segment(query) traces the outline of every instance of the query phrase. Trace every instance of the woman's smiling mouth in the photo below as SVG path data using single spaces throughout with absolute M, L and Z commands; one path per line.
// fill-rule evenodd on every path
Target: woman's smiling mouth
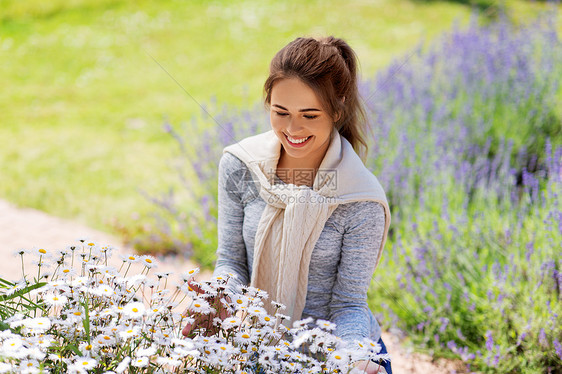
M 301 147 L 305 145 L 312 136 L 310 136 L 303 138 L 292 138 L 285 134 L 285 136 L 288 141 L 290 145 L 297 147 Z

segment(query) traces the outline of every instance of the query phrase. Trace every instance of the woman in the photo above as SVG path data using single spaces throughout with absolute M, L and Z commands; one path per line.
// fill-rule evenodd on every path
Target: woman
M 365 121 L 358 93 L 356 55 L 345 41 L 332 37 L 318 39 L 298 38 L 279 51 L 271 62 L 269 76 L 265 84 L 265 102 L 270 112 L 271 131 L 253 136 L 225 148 L 219 164 L 219 200 L 217 261 L 214 276 L 230 273 L 235 275 L 234 283 L 249 284 L 267 291 L 271 299 L 286 305 L 285 313 L 294 321 L 308 317 L 330 320 L 336 324 L 335 334 L 346 340 L 368 338 L 379 341 L 385 351 L 380 328 L 367 305 L 367 292 L 373 273 L 382 253 L 390 222 L 390 213 L 385 194 L 377 179 L 365 166 L 357 154 L 360 147 L 367 148 L 363 137 Z M 360 362 L 357 366 L 365 369 L 367 373 L 384 372 L 377 363 Z M 390 362 L 380 363 L 391 374 Z M 186 326 L 183 333 L 188 335 L 193 326 Z

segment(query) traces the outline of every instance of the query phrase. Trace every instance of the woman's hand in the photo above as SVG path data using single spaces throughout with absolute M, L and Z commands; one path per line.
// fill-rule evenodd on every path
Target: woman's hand
M 205 336 L 210 336 L 219 332 L 219 328 L 213 324 L 214 318 L 218 316 L 222 321 L 231 315 L 230 311 L 224 306 L 218 297 L 212 297 L 207 299 L 210 305 L 215 311 L 208 314 L 196 313 L 193 316 L 195 322 L 186 324 L 186 325 L 182 331 L 182 335 L 189 338 L 194 332 L 195 329 L 202 327 L 206 329 Z M 190 280 L 188 283 L 189 287 L 198 294 L 203 294 L 204 292 L 201 288 Z M 227 296 L 225 296 L 228 302 L 230 301 Z M 187 309 L 184 315 L 187 315 Z
M 356 362 L 354 366 L 354 371 L 355 373 L 378 374 L 387 374 L 386 370 L 380 365 L 368 360 L 363 360 Z

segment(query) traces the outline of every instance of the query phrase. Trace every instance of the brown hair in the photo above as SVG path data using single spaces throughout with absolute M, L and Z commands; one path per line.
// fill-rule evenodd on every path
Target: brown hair
M 317 39 L 300 37 L 291 42 L 283 48 L 275 55 L 270 64 L 270 74 L 264 85 L 265 103 L 268 107 L 271 103 L 271 91 L 274 85 L 278 80 L 286 78 L 298 78 L 313 89 L 332 118 L 340 117 L 334 123 L 341 136 L 345 137 L 364 162 L 368 150 L 368 146 L 365 140 L 366 127 L 365 112 L 360 100 L 357 83 L 357 58 L 355 53 L 352 49 L 344 40 L 330 36 Z

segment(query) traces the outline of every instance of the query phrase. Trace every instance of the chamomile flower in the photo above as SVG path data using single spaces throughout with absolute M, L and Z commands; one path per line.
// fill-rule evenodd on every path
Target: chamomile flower
M 149 358 L 146 356 L 142 356 L 140 357 L 135 358 L 131 361 L 131 365 L 137 367 L 145 367 L 149 365 Z
M 52 306 L 61 306 L 67 303 L 68 299 L 66 296 L 57 294 L 58 293 L 51 293 L 44 296 L 44 301 L 48 304 Z
M 171 357 L 158 357 L 156 361 L 158 365 L 168 365 L 172 367 L 176 367 L 181 365 L 181 361 L 173 358 Z
M 95 359 L 88 357 L 80 357 L 76 359 L 75 358 L 74 365 L 84 370 L 90 370 L 94 368 L 97 364 L 97 362 Z
M 253 316 L 260 317 L 264 316 L 267 314 L 264 308 L 263 307 L 255 306 L 253 307 L 248 308 L 248 313 Z
M 260 321 L 263 325 L 272 325 L 275 323 L 275 319 L 274 319 L 270 316 L 266 314 L 264 314 L 258 316 Z
M 240 325 L 241 322 L 239 318 L 235 317 L 231 317 L 224 319 L 221 324 L 223 329 L 228 330 L 236 328 Z
M 173 273 L 171 272 L 156 272 L 155 275 L 158 279 L 162 279 L 162 278 L 166 279 Z
M 193 278 L 198 272 L 199 274 L 199 268 L 195 268 L 197 269 L 192 269 L 184 272 L 180 274 L 180 278 L 183 282 L 187 282 Z
M 327 331 L 333 331 L 336 327 L 336 325 L 335 324 L 331 322 L 326 320 L 319 319 L 316 321 L 316 325 L 321 328 Z
M 113 346 L 116 344 L 116 340 L 114 336 L 106 334 L 99 334 L 94 340 L 96 344 L 103 347 L 104 346 Z
M 243 310 L 248 306 L 249 302 L 248 298 L 242 295 L 236 295 L 235 297 L 231 298 L 232 302 L 231 303 L 237 311 L 238 310 Z
M 152 356 L 156 354 L 156 348 L 153 344 L 152 346 L 145 348 L 138 348 L 135 353 L 135 355 L 139 357 L 142 356 Z
M 37 317 L 39 318 L 23 319 L 22 324 L 26 327 L 30 329 L 41 331 L 48 330 L 51 326 L 51 321 L 49 318 L 45 317 Z
M 60 274 L 64 277 L 72 277 L 76 275 L 76 270 L 70 267 L 62 267 L 59 271 Z
M 115 371 L 117 374 L 120 374 L 124 372 L 128 367 L 131 362 L 131 357 L 125 357 L 119 364 L 116 368 Z
M 11 295 L 20 290 L 26 287 L 26 283 L 22 281 L 22 282 L 15 283 L 7 288 L 8 289 L 2 290 L 4 291 L 6 295 Z
M 120 257 L 123 261 L 124 262 L 130 263 L 130 264 L 139 262 L 140 260 L 140 256 L 132 254 L 127 254 L 129 255 L 120 255 Z
M 109 297 L 114 295 L 116 293 L 114 289 L 108 285 L 101 285 L 91 290 L 94 295 L 101 296 Z
M 12 251 L 12 255 L 15 256 L 23 256 L 27 254 L 30 254 L 31 252 L 30 250 L 21 248 L 22 249 L 19 249 Z
M 208 314 L 213 310 L 210 306 L 208 302 L 206 300 L 199 298 L 195 298 L 192 302 L 189 308 L 192 311 L 197 313 Z
M 137 325 L 132 327 L 128 327 L 119 332 L 119 336 L 124 340 L 131 338 L 140 336 L 140 329 Z
M 39 256 L 48 256 L 50 255 L 49 251 L 44 248 L 35 248 L 33 251 L 33 253 Z
M 39 361 L 35 360 L 22 360 L 19 365 L 19 367 L 16 372 L 18 373 L 27 374 L 31 374 L 40 373 L 41 368 L 40 365 Z
M 143 303 L 139 302 L 132 302 L 125 305 L 125 306 L 122 311 L 123 314 L 130 318 L 141 318 L 145 313 L 146 308 L 145 307 Z
M 238 344 L 245 345 L 249 344 L 253 342 L 253 336 L 250 331 L 248 331 L 242 330 L 244 331 L 239 331 L 235 336 L 235 340 Z
M 147 255 L 145 255 L 140 257 L 139 262 L 149 269 L 154 268 L 152 267 L 157 267 L 157 263 L 155 258 L 153 256 Z
M 349 362 L 349 356 L 346 352 L 339 350 L 335 350 L 329 354 L 327 364 L 332 367 L 343 370 L 344 368 L 348 366 Z

